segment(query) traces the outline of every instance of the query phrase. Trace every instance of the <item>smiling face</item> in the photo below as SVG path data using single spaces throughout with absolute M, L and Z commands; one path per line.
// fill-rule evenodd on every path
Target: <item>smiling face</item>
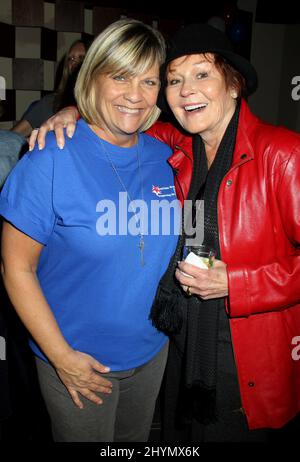
M 221 140 L 228 124 L 235 110 L 236 104 L 236 90 L 233 88 L 227 88 L 223 74 L 218 70 L 214 63 L 214 56 L 211 54 L 196 54 L 181 57 L 174 60 L 169 64 L 167 71 L 167 80 L 166 95 L 168 103 L 177 120 L 185 130 L 193 134 L 199 134 L 205 139 L 210 139 Z
M 101 74 L 97 78 L 94 85 L 96 101 L 99 122 L 96 127 L 92 127 L 102 138 L 114 144 L 129 146 L 136 142 L 136 133 L 144 124 L 155 107 L 160 85 L 159 76 L 159 64 L 157 63 L 142 74 L 134 76 Z
M 160 86 L 159 69 L 165 59 L 165 44 L 162 35 L 155 29 L 139 21 L 132 19 L 123 19 L 110 24 L 94 41 L 90 46 L 78 76 L 75 87 L 75 96 L 80 114 L 98 135 L 113 144 L 126 147 L 135 144 L 137 140 L 137 132 L 147 130 L 158 118 L 160 111 L 156 105 L 158 93 Z

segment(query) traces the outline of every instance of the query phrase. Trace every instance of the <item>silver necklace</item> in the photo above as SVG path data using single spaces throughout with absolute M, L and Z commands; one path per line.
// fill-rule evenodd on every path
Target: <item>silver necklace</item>
M 132 206 L 132 200 L 130 195 L 122 179 L 111 158 L 102 141 L 100 137 L 99 138 L 102 149 L 106 156 L 109 163 L 119 182 L 126 193 L 129 200 L 129 205 L 134 216 L 137 225 L 138 223 L 137 216 Z M 139 234 L 139 242 L 138 246 L 140 251 L 141 266 L 145 266 L 144 255 L 144 248 L 145 246 L 144 235 L 142 231 L 143 222 L 141 220 L 141 224 Z M 141 168 L 139 152 L 139 142 L 138 140 L 137 149 L 137 156 L 139 175 L 140 179 L 141 189 L 142 202 L 144 203 L 143 181 L 142 180 Z

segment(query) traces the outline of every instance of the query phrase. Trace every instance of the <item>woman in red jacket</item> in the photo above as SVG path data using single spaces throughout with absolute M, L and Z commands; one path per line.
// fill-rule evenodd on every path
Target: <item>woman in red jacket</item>
M 165 440 L 217 441 L 248 441 L 265 440 L 268 436 L 267 428 L 279 428 L 297 414 L 300 408 L 300 364 L 293 350 L 300 334 L 300 200 L 300 136 L 283 128 L 277 128 L 262 122 L 252 114 L 242 96 L 254 90 L 256 83 L 255 71 L 243 58 L 233 53 L 223 34 L 205 25 L 189 25 L 175 36 L 164 67 L 166 79 L 163 83 L 168 104 L 180 125 L 193 136 L 191 140 L 172 136 L 177 152 L 169 161 L 177 173 L 176 180 L 182 186 L 178 193 L 186 197 L 190 183 L 190 196 L 195 174 L 197 198 L 204 200 L 204 243 L 216 249 L 218 259 L 212 269 L 200 269 L 183 262 L 178 264 L 175 275 L 182 288 L 190 297 L 180 301 L 176 308 L 176 288 L 171 277 L 178 257 L 177 253 L 160 285 L 157 303 L 151 315 L 157 327 L 174 332 L 166 376 L 165 413 Z M 178 317 L 182 318 L 183 326 L 178 334 Z M 172 292 L 172 305 L 167 301 Z
M 233 52 L 224 34 L 206 25 L 190 25 L 178 32 L 174 38 L 164 69 L 166 80 L 163 84 L 168 105 L 180 124 L 192 137 L 184 135 L 169 124 L 158 123 L 148 132 L 173 146 L 174 153 L 169 161 L 175 172 L 178 198 L 203 199 L 205 204 L 204 242 L 217 250 L 215 265 L 207 271 L 182 262 L 175 268 L 183 243 L 182 239 L 166 274 L 161 283 L 152 317 L 158 327 L 171 332 L 171 345 L 165 384 L 164 440 L 170 441 L 266 441 L 269 429 L 282 427 L 300 411 L 300 364 L 297 346 L 300 334 L 300 200 L 300 136 L 281 127 L 277 128 L 261 121 L 251 113 L 242 95 L 253 92 L 256 85 L 256 73 L 248 62 Z M 173 283 L 174 270 L 181 289 Z M 54 119 L 66 123 L 71 116 Z M 43 144 L 41 137 L 49 125 L 41 130 L 39 141 Z M 162 297 L 167 290 L 168 298 Z

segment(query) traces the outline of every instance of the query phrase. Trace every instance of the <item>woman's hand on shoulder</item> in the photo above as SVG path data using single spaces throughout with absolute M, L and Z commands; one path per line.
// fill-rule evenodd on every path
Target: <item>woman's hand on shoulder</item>
M 30 152 L 34 148 L 36 141 L 40 150 L 45 147 L 45 138 L 48 132 L 54 130 L 57 141 L 58 147 L 62 149 L 65 143 L 64 133 L 63 129 L 66 128 L 67 137 L 72 138 L 75 131 L 77 120 L 79 114 L 77 108 L 73 106 L 69 106 L 61 110 L 56 114 L 43 123 L 39 129 L 34 129 L 31 134 L 28 142 Z
M 84 407 L 79 395 L 83 396 L 96 404 L 102 404 L 103 400 L 95 392 L 110 394 L 112 390 L 112 383 L 108 380 L 100 375 L 99 373 L 105 373 L 109 372 L 109 368 L 106 367 L 89 355 L 72 349 L 68 354 L 64 356 L 59 364 L 53 364 L 59 377 L 67 389 L 76 406 L 82 409 Z

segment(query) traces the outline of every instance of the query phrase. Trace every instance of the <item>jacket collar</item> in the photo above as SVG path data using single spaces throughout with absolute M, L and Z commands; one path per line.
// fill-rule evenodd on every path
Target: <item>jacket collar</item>
M 258 118 L 252 114 L 246 101 L 242 98 L 241 104 L 238 127 L 235 147 L 233 155 L 233 159 L 231 168 L 234 168 L 250 160 L 254 159 L 255 155 L 253 147 L 253 135 L 256 127 L 259 122 Z

